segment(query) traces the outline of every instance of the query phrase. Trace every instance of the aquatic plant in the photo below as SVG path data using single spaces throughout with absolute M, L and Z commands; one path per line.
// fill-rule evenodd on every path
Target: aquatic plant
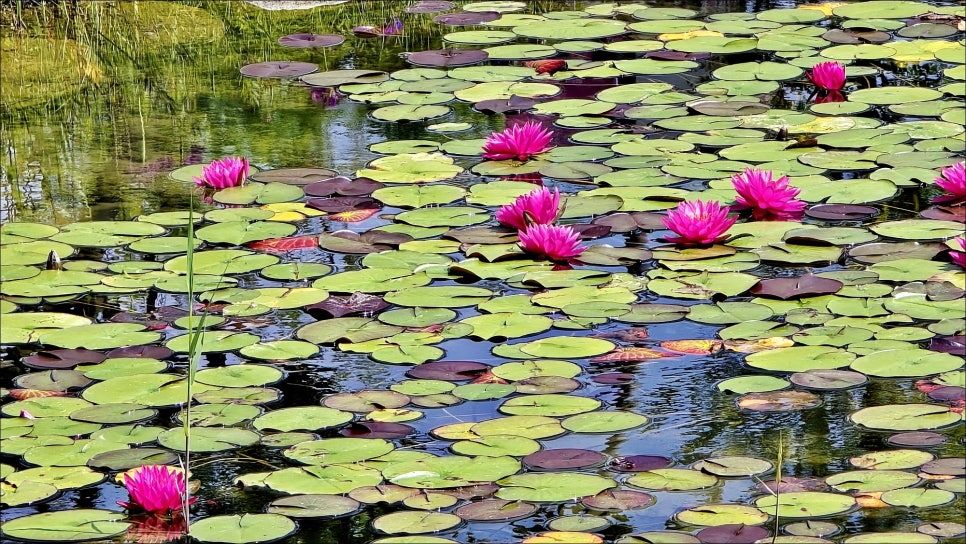
M 829 91 L 839 91 L 845 86 L 845 66 L 837 62 L 821 62 L 812 67 L 811 71 L 806 73 L 806 76 L 817 88 Z
M 249 174 L 250 166 L 247 158 L 237 157 L 226 157 L 226 158 L 214 160 L 207 166 L 203 167 L 202 176 L 193 178 L 196 184 L 201 187 L 210 187 L 218 190 L 233 187 L 237 187 L 243 185 Z
M 495 160 L 515 159 L 522 162 L 527 160 L 534 155 L 547 151 L 551 148 L 550 144 L 552 137 L 552 133 L 542 127 L 539 123 L 532 121 L 526 123 L 514 125 L 501 132 L 495 132 L 486 138 L 483 148 L 483 158 Z
M 516 198 L 513 203 L 503 206 L 496 212 L 495 217 L 501 224 L 521 230 L 525 230 L 530 224 L 551 224 L 557 219 L 560 199 L 559 190 L 555 188 L 552 192 L 544 186 Z
M 686 201 L 679 203 L 676 209 L 669 210 L 666 218 L 662 219 L 664 225 L 678 235 L 677 237 L 665 237 L 667 241 L 677 243 L 685 246 L 704 245 L 712 244 L 725 239 L 724 233 L 734 224 L 738 217 L 728 217 L 730 208 L 726 206 L 722 208 L 717 201 Z
M 134 469 L 124 474 L 123 480 L 132 501 L 117 501 L 120 505 L 130 510 L 142 510 L 148 513 L 161 516 L 179 514 L 185 505 L 185 498 L 186 486 L 184 472 L 177 468 L 164 465 L 146 465 Z M 188 504 L 193 503 L 196 499 L 188 499 Z
M 329 87 L 314 87 L 309 89 L 311 100 L 315 103 L 324 108 L 333 107 L 339 104 L 339 102 L 342 96 L 335 88 Z
M 521 248 L 529 253 L 556 261 L 567 261 L 583 252 L 586 248 L 579 246 L 579 237 L 572 227 L 542 224 L 536 224 L 518 232 Z
M 959 246 L 960 250 L 950 250 L 949 255 L 952 261 L 961 267 L 966 269 L 966 237 L 962 236 L 953 237 L 953 245 Z
M 962 161 L 951 166 L 942 169 L 940 177 L 935 178 L 935 184 L 947 194 L 934 198 L 933 202 L 963 203 L 966 199 L 966 163 Z
M 774 180 L 772 171 L 755 168 L 746 168 L 744 172 L 731 176 L 732 183 L 737 193 L 736 201 L 740 208 L 750 208 L 754 219 L 775 219 L 784 220 L 801 218 L 807 204 L 796 198 L 801 189 L 789 187 L 787 175 Z

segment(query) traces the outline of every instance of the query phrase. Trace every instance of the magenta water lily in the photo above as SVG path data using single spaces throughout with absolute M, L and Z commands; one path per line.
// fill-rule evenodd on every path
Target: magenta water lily
M 966 270 L 966 237 L 962 236 L 958 236 L 953 238 L 952 245 L 958 247 L 959 251 L 951 249 L 949 255 L 952 261 Z
M 730 207 L 722 207 L 717 201 L 706 201 L 697 200 L 681 202 L 675 209 L 668 211 L 667 217 L 662 220 L 666 227 L 679 236 L 664 238 L 668 241 L 686 246 L 707 245 L 719 242 L 725 239 L 724 233 L 734 224 L 738 217 L 728 217 Z
M 579 236 L 572 227 L 546 224 L 534 224 L 525 229 L 518 232 L 521 247 L 527 252 L 537 256 L 545 257 L 554 261 L 568 261 L 583 252 L 586 248 L 579 246 Z
M 746 168 L 744 172 L 732 176 L 732 183 L 737 193 L 736 202 L 740 208 L 750 208 L 752 212 L 752 217 L 759 220 L 766 219 L 791 220 L 801 218 L 807 204 L 795 197 L 800 193 L 800 189 L 789 186 L 789 180 L 787 176 L 783 176 L 777 179 L 773 179 L 773 172 L 756 168 Z
M 807 78 L 818 88 L 828 91 L 839 91 L 844 87 L 846 79 L 845 72 L 845 66 L 837 62 L 824 62 L 814 65 L 810 72 L 806 73 Z
M 537 154 L 547 151 L 551 148 L 552 133 L 533 120 L 526 123 L 514 125 L 501 132 L 495 132 L 486 138 L 483 148 L 483 157 L 487 159 L 498 160 L 515 159 L 522 162 Z
M 203 167 L 201 177 L 194 177 L 194 180 L 197 185 L 203 187 L 210 187 L 217 190 L 233 187 L 237 187 L 243 185 L 249 174 L 250 168 L 249 162 L 246 158 L 238 157 L 228 157 L 212 161 L 209 165 Z
M 932 202 L 943 203 L 961 203 L 966 202 L 966 164 L 962 161 L 958 163 L 942 169 L 940 176 L 935 179 L 935 184 L 947 194 L 934 198 Z
M 525 230 L 531 224 L 552 224 L 558 217 L 560 194 L 557 188 L 552 192 L 544 186 L 516 198 L 513 203 L 503 206 L 496 212 L 495 217 L 501 224 L 521 230 Z
M 124 474 L 123 479 L 131 500 L 130 502 L 118 501 L 120 505 L 130 510 L 142 510 L 151 514 L 163 516 L 177 514 L 183 510 L 186 485 L 184 472 L 177 468 L 164 465 L 144 465 Z M 192 503 L 197 499 L 193 498 L 189 501 Z

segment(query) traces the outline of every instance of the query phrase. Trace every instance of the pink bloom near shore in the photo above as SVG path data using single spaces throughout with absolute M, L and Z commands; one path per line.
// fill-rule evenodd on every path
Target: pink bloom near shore
M 966 237 L 962 236 L 958 236 L 953 239 L 953 245 L 959 247 L 961 251 L 951 250 L 949 252 L 951 260 L 966 270 Z
M 518 232 L 521 247 L 527 252 L 538 256 L 542 256 L 555 261 L 566 261 L 582 253 L 586 248 L 579 246 L 579 237 L 571 226 L 561 226 L 542 224 L 535 224 Z
M 241 186 L 247 178 L 249 174 L 250 166 L 247 159 L 239 157 L 227 157 L 222 159 L 218 159 L 213 161 L 202 169 L 202 177 L 195 177 L 194 180 L 197 185 L 203 187 L 210 187 L 218 190 L 233 187 Z
M 483 148 L 483 157 L 487 159 L 498 160 L 515 159 L 519 161 L 526 161 L 534 155 L 547 151 L 551 148 L 552 133 L 544 128 L 538 123 L 530 121 L 524 124 L 518 124 L 507 128 L 501 132 L 495 132 L 486 138 Z
M 941 176 L 935 179 L 936 185 L 946 192 L 946 195 L 933 199 L 933 202 L 941 202 L 960 203 L 966 201 L 966 164 L 962 161 L 949 167 L 942 169 Z
M 810 72 L 806 73 L 807 78 L 816 86 L 822 89 L 830 91 L 839 91 L 844 87 L 846 79 L 844 65 L 837 62 L 823 62 L 815 65 Z
M 132 510 L 140 509 L 155 515 L 167 515 L 181 512 L 183 505 L 183 498 L 186 487 L 184 472 L 179 469 L 163 465 L 146 465 L 124 474 L 124 482 L 131 499 L 130 502 L 117 501 L 120 505 Z M 196 499 L 192 498 L 191 503 Z
M 796 198 L 800 190 L 788 185 L 789 179 L 785 176 L 774 180 L 772 172 L 755 168 L 747 168 L 743 173 L 732 176 L 732 183 L 737 193 L 736 201 L 741 208 L 752 208 L 752 216 L 756 219 L 800 219 L 807 204 Z
M 525 230 L 531 224 L 551 224 L 557 219 L 560 195 L 557 189 L 552 192 L 546 188 L 542 187 L 517 198 L 511 204 L 502 206 L 496 213 L 495 217 L 501 224 L 521 230 Z
M 697 200 L 678 203 L 677 209 L 669 210 L 667 218 L 663 219 L 664 225 L 679 236 L 664 238 L 668 241 L 688 246 L 713 244 L 724 239 L 724 234 L 736 221 L 737 217 L 728 218 L 729 207 L 722 208 L 718 202 Z

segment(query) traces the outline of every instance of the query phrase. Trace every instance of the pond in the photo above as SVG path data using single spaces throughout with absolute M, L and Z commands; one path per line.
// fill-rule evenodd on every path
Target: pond
M 353 1 L 345 2 L 16 2 L 3 4 L 0 134 L 6 151 L 0 176 L 0 497 L 3 541 L 410 543 L 964 542 L 964 330 L 966 326 L 963 168 L 966 16 L 962 3 L 891 0 L 813 4 L 797 2 Z M 152 471 L 171 485 L 155 507 L 135 486 Z M 190 538 L 176 512 L 185 478 L 177 467 L 188 467 Z

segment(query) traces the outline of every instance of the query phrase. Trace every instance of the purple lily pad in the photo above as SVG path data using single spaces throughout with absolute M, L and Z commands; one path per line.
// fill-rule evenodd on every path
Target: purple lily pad
M 406 57 L 406 61 L 411 64 L 417 66 L 448 67 L 455 67 L 472 65 L 482 62 L 488 58 L 488 52 L 481 50 L 472 50 L 444 49 L 442 50 L 430 50 L 411 53 Z
M 304 307 L 313 317 L 319 320 L 330 318 L 336 318 L 351 315 L 368 313 L 372 314 L 388 307 L 389 303 L 385 302 L 381 297 L 362 293 L 354 293 L 349 296 L 331 296 L 324 301 Z
M 493 114 L 524 111 L 532 108 L 539 102 L 535 99 L 522 97 L 515 95 L 511 95 L 509 99 L 500 99 L 484 100 L 474 104 L 474 108 L 482 113 Z
M 240 71 L 244 76 L 259 78 L 289 78 L 302 76 L 316 71 L 318 67 L 315 63 L 301 62 L 277 61 L 268 61 L 266 62 L 256 63 L 243 66 Z
M 628 490 L 615 490 L 606 490 L 596 495 L 581 498 L 580 503 L 588 508 L 603 511 L 623 511 L 647 507 L 654 503 L 655 499 L 652 495 L 638 491 Z
M 452 26 L 477 25 L 496 20 L 502 16 L 497 12 L 479 11 L 481 12 L 464 12 L 440 15 L 433 18 L 434 22 L 441 24 Z
M 601 224 L 590 224 L 582 223 L 571 225 L 571 228 L 578 234 L 580 238 L 586 240 L 600 238 L 610 234 L 611 230 L 609 226 Z
M 491 498 L 501 487 L 494 483 L 481 483 L 472 485 L 459 487 L 448 489 L 439 489 L 433 491 L 450 495 L 462 500 L 484 499 Z
M 934 206 L 920 212 L 920 216 L 927 219 L 931 219 L 949 221 L 966 222 L 966 206 Z
M 808 273 L 799 277 L 764 279 L 750 289 L 751 294 L 778 298 L 784 300 L 818 295 L 835 293 L 843 287 L 843 283 L 837 280 L 821 277 Z
M 360 196 L 344 196 L 340 197 L 313 198 L 305 202 L 308 207 L 331 213 L 338 213 L 362 209 L 373 209 L 381 207 L 380 203 L 371 198 Z
M 935 475 L 966 476 L 966 463 L 962 457 L 943 457 L 926 463 L 921 466 L 920 470 L 925 473 Z
M 867 219 L 879 213 L 878 209 L 871 206 L 860 206 L 853 204 L 820 204 L 805 210 L 805 215 L 819 219 L 825 219 L 831 221 L 857 221 L 863 219 Z
M 279 38 L 278 42 L 282 47 L 297 48 L 322 48 L 335 46 L 344 42 L 344 37 L 340 35 L 329 34 L 299 33 L 285 36 Z
M 882 43 L 887 41 L 892 38 L 889 33 L 880 31 L 859 29 L 832 29 L 822 35 L 822 38 L 837 44 L 869 44 Z
M 821 204 L 809 208 L 805 211 L 805 215 L 818 219 L 841 221 L 848 220 L 863 220 L 875 216 L 878 212 L 877 208 L 869 206 L 842 204 Z
M 454 4 L 455 3 L 443 0 L 421 0 L 415 4 L 411 5 L 404 9 L 405 13 L 415 14 L 438 13 L 436 12 L 446 11 L 454 8 Z
M 852 247 L 847 254 L 854 259 L 864 264 L 869 264 L 905 258 L 919 258 L 928 260 L 946 249 L 944 245 L 938 243 L 912 241 L 895 243 L 887 242 L 875 242 Z
M 107 356 L 103 353 L 98 351 L 82 349 L 57 349 L 59 350 L 40 351 L 23 358 L 23 362 L 27 367 L 42 369 L 68 369 L 80 364 L 96 364 L 105 360 Z
M 345 176 L 337 176 L 326 179 L 315 181 L 305 186 L 304 191 L 307 196 L 318 197 L 329 196 L 335 194 L 345 196 L 358 196 L 367 195 L 378 189 L 383 188 L 384 184 L 375 181 L 365 177 L 361 177 L 353 179 Z
M 163 346 L 141 345 L 143 346 L 132 346 L 116 348 L 108 352 L 107 358 L 147 358 L 161 360 L 168 358 L 173 354 L 172 350 Z
M 345 437 L 387 439 L 391 440 L 405 437 L 415 432 L 413 427 L 399 423 L 389 422 L 356 422 L 340 430 L 339 434 Z
M 607 457 L 603 454 L 592 450 L 569 448 L 563 449 L 556 449 L 542 450 L 526 456 L 521 460 L 526 468 L 533 470 L 556 470 L 581 469 L 601 465 Z
M 939 401 L 952 402 L 966 400 L 966 388 L 959 386 L 943 386 L 932 390 L 927 393 L 928 398 Z
M 966 354 L 966 336 L 960 335 L 956 336 L 935 337 L 930 340 L 929 350 L 934 351 L 962 355 Z
M 670 467 L 674 462 L 670 459 L 665 457 L 653 455 L 632 455 L 630 456 L 614 457 L 607 463 L 606 468 L 613 471 L 620 472 L 640 472 L 666 468 Z
M 538 508 L 534 504 L 518 501 L 511 501 L 499 499 L 488 499 L 481 501 L 469 503 L 456 509 L 454 513 L 465 521 L 472 522 L 508 522 L 524 518 L 530 515 Z
M 943 444 L 947 442 L 948 438 L 942 434 L 930 431 L 912 431 L 891 435 L 886 439 L 886 443 L 893 446 L 908 447 L 931 447 Z
M 251 180 L 265 183 L 274 182 L 303 186 L 322 180 L 328 179 L 338 174 L 335 170 L 324 168 L 308 167 L 310 168 L 288 168 L 264 170 L 255 173 L 250 176 Z M 309 195 L 312 196 L 325 196 L 323 195 Z
M 695 535 L 702 543 L 709 544 L 751 544 L 770 535 L 769 531 L 761 527 L 741 524 L 725 524 L 716 526 L 708 527 L 699 531 Z
M 412 237 L 407 234 L 372 231 L 361 234 L 350 231 L 341 230 L 330 234 L 322 233 L 319 237 L 319 245 L 324 249 L 338 253 L 361 254 L 374 253 L 389 250 L 402 243 L 411 241 Z
M 635 375 L 628 373 L 611 372 L 594 376 L 591 380 L 597 383 L 605 385 L 620 385 L 630 383 L 635 380 Z
M 422 379 L 430 379 L 448 381 L 462 381 L 475 379 L 490 369 L 490 366 L 485 364 L 471 361 L 437 361 L 424 363 L 413 368 L 406 372 L 407 377 Z

